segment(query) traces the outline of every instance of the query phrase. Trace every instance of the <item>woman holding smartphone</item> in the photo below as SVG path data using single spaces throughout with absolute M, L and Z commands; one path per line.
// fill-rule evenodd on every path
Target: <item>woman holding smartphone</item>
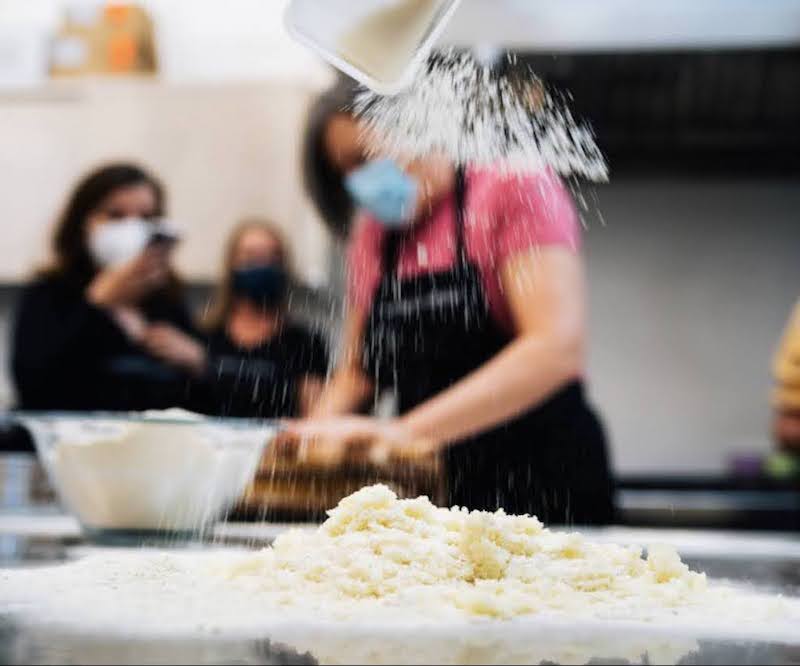
M 136 410 L 188 404 L 186 367 L 195 351 L 195 332 L 171 258 L 177 236 L 163 220 L 166 206 L 164 189 L 155 177 L 133 164 L 113 164 L 91 173 L 77 186 L 60 216 L 53 240 L 53 260 L 26 289 L 18 307 L 13 336 L 13 372 L 21 408 L 36 410 Z

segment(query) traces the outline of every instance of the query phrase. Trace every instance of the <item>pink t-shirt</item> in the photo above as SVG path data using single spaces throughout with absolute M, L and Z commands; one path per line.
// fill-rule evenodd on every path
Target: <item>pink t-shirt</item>
M 538 247 L 559 246 L 578 252 L 580 248 L 580 224 L 571 198 L 561 179 L 551 171 L 521 174 L 502 173 L 492 170 L 470 169 L 467 175 L 467 195 L 465 225 L 465 242 L 468 255 L 479 270 L 491 312 L 497 323 L 510 333 L 513 329 L 512 317 L 503 293 L 499 268 L 510 258 Z M 447 270 L 455 265 L 455 195 L 451 194 L 438 204 L 430 218 L 416 225 L 404 238 L 399 249 L 397 272 L 402 279 L 423 273 Z M 351 237 L 348 249 L 348 295 L 351 303 L 356 309 L 369 309 L 382 276 L 382 250 L 385 228 L 369 215 L 360 218 Z

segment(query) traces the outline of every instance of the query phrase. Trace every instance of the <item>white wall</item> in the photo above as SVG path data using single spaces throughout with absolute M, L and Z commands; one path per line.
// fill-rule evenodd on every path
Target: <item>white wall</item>
M 771 449 L 770 422 L 771 359 L 792 306 L 800 294 L 800 180 L 739 179 L 735 180 L 635 179 L 618 177 L 596 190 L 605 226 L 590 216 L 586 240 L 591 301 L 591 388 L 611 431 L 617 469 L 626 472 L 719 472 L 726 468 L 730 456 L 738 452 L 765 452 Z
M 147 0 L 141 4 L 149 7 L 158 23 L 164 76 L 169 80 L 224 80 L 276 78 L 296 80 L 300 78 L 307 82 L 328 80 L 329 74 L 314 55 L 294 42 L 285 31 L 283 24 L 283 12 L 288 0 Z

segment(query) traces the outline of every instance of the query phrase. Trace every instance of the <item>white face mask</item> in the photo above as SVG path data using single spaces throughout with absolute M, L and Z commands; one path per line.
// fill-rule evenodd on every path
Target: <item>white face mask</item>
M 97 265 L 103 268 L 117 266 L 132 260 L 146 248 L 156 228 L 154 224 L 144 219 L 131 217 L 116 221 L 109 221 L 96 228 L 90 235 L 88 243 L 90 252 Z

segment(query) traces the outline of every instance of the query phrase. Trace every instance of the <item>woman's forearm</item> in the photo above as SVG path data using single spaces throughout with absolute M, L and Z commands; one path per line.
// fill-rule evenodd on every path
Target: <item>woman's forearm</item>
M 319 403 L 324 391 L 325 383 L 322 377 L 308 375 L 300 379 L 298 389 L 300 413 L 302 417 L 306 417 L 313 412 Z
M 582 368 L 582 345 L 579 340 L 569 341 L 525 335 L 511 343 L 492 360 L 445 391 L 402 417 L 399 424 L 414 438 L 435 440 L 448 444 L 487 430 L 519 415 L 544 400 L 565 384 L 580 375 Z
M 585 331 L 582 263 L 578 255 L 562 248 L 531 249 L 510 259 L 500 269 L 502 283 L 518 336 L 491 360 L 447 390 L 418 407 L 401 419 L 400 425 L 411 437 L 451 443 L 495 427 L 544 401 L 568 382 L 580 376 L 583 370 Z
M 373 385 L 361 366 L 363 335 L 366 318 L 364 309 L 349 309 L 345 320 L 343 336 L 343 352 L 337 368 L 324 389 L 317 403 L 309 412 L 310 418 L 328 418 L 357 412 L 373 394 Z

